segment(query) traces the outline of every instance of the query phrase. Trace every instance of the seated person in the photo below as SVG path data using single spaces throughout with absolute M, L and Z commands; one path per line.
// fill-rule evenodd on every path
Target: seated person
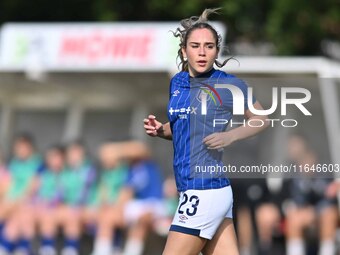
M 122 143 L 108 144 L 108 149 L 111 149 L 112 153 L 122 160 L 129 163 L 129 171 L 127 180 L 121 191 L 117 202 L 117 206 L 105 212 L 101 215 L 98 230 L 94 251 L 94 255 L 102 255 L 111 254 L 112 250 L 111 240 L 113 239 L 114 229 L 124 228 L 128 227 L 128 235 L 126 244 L 124 249 L 123 254 L 136 255 L 141 255 L 144 248 L 144 244 L 148 231 L 152 226 L 154 219 L 165 214 L 165 209 L 162 198 L 162 181 L 160 171 L 156 164 L 150 158 L 150 152 L 144 144 L 134 141 Z

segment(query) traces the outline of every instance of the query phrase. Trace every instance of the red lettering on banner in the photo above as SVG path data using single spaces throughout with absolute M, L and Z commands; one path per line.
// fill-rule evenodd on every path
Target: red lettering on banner
M 60 46 L 59 55 L 60 61 L 67 61 L 69 58 L 76 61 L 86 61 L 89 63 L 97 63 L 101 61 L 106 61 L 110 60 L 117 61 L 117 60 L 124 61 L 137 61 L 144 62 L 148 61 L 148 57 L 150 56 L 150 48 L 153 38 L 149 33 L 133 35 L 107 35 L 97 31 L 89 35 L 66 35 L 62 37 Z
M 88 60 L 92 63 L 97 61 L 99 59 L 104 55 L 102 49 L 105 42 L 105 38 L 99 33 L 95 33 L 92 37 L 86 38 L 85 45 L 84 54 L 87 55 Z
M 130 55 L 129 54 L 134 55 L 130 53 L 133 48 L 135 43 L 135 38 L 134 38 L 131 36 L 120 37 L 116 36 L 112 41 L 112 42 L 109 47 L 110 47 L 110 52 L 112 57 L 116 59 L 117 58 L 121 58 L 123 59 Z
M 75 55 L 80 53 L 82 46 L 82 38 L 64 38 L 62 42 L 62 44 L 60 54 L 61 56 L 70 55 Z

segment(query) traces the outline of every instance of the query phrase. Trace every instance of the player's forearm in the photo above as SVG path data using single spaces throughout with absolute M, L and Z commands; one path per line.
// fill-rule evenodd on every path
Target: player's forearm
M 157 131 L 157 136 L 164 139 L 168 140 L 172 140 L 172 134 L 170 126 L 170 123 L 168 122 L 164 124 L 163 124 L 161 128 Z
M 250 117 L 245 123 L 245 124 L 229 131 L 230 135 L 232 135 L 234 143 L 236 141 L 245 139 L 253 136 L 261 132 L 269 126 L 269 122 L 267 120 L 266 122 L 267 116 L 252 116 L 254 117 Z M 264 124 L 264 125 L 260 127 L 250 126 L 249 123 L 252 119 L 262 120 Z
M 127 142 L 123 142 L 119 149 L 121 154 L 121 157 L 126 160 L 134 160 L 150 158 L 151 157 L 151 153 L 149 149 L 144 143 L 137 141 L 129 141 Z
M 110 152 L 110 154 L 115 156 L 115 158 L 114 158 L 116 162 L 120 162 L 122 160 L 137 160 L 149 158 L 151 155 L 151 153 L 147 146 L 143 143 L 139 141 L 137 141 L 131 140 L 133 141 L 119 142 L 107 143 L 102 146 L 102 149 L 108 151 L 106 152 Z

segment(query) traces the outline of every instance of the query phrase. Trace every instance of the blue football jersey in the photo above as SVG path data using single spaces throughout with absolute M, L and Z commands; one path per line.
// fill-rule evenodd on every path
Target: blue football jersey
M 230 184 L 225 171 L 211 171 L 208 169 L 223 169 L 223 164 L 222 159 L 223 149 L 219 150 L 210 150 L 203 142 L 204 138 L 213 133 L 225 131 L 233 115 L 233 104 L 235 99 L 229 89 L 221 88 L 220 84 L 226 84 L 233 85 L 242 94 L 243 106 L 244 110 L 248 109 L 247 99 L 248 95 L 247 86 L 243 81 L 230 74 L 217 70 L 214 69 L 204 74 L 194 78 L 190 77 L 188 72 L 178 72 L 171 80 L 170 85 L 168 110 L 167 114 L 170 122 L 174 151 L 174 172 L 178 190 L 183 191 L 190 189 L 216 189 L 224 187 Z M 252 98 L 253 104 L 256 98 Z
M 134 192 L 135 199 L 148 199 L 150 198 L 161 199 L 163 196 L 162 180 L 161 171 L 156 163 L 149 160 L 145 160 L 134 164 L 131 166 L 125 186 L 132 188 Z

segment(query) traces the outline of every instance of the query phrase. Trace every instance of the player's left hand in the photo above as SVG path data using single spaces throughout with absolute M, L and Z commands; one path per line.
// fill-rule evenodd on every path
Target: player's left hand
M 228 132 L 218 132 L 209 135 L 203 139 L 203 143 L 207 146 L 208 149 L 220 149 L 229 145 L 233 143 L 234 141 L 234 137 Z

